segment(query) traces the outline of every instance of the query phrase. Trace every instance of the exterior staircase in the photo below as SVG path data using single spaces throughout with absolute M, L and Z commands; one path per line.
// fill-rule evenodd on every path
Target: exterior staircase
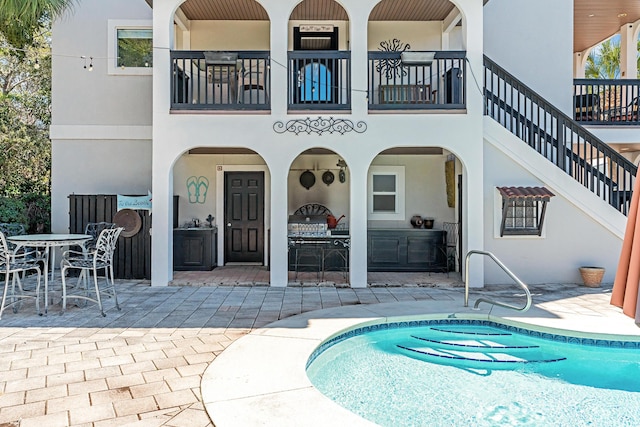
M 558 109 L 486 56 L 484 60 L 484 77 L 485 115 L 491 118 L 574 180 L 621 213 L 627 215 L 637 167 L 587 130 L 581 125 Z

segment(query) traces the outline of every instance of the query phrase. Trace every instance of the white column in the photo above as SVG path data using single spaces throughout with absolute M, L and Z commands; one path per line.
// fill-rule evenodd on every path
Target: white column
M 363 162 L 355 160 L 350 161 L 346 158 L 349 169 L 350 195 L 350 207 L 349 211 L 351 218 L 349 221 L 350 237 L 350 244 L 349 281 L 352 288 L 362 288 L 367 287 L 367 273 L 368 269 L 367 262 L 367 227 L 368 223 L 367 219 L 368 215 L 367 210 L 367 188 L 368 162 Z
M 586 60 L 588 56 L 590 49 L 581 52 L 577 52 L 573 54 L 573 74 L 575 79 L 585 79 L 585 68 Z
M 292 0 L 282 1 L 269 0 L 261 2 L 270 16 L 270 55 L 271 59 L 270 72 L 271 93 L 278 96 L 271 96 L 271 108 L 272 116 L 279 117 L 286 115 L 287 111 L 287 95 L 288 75 L 288 60 L 287 55 L 288 51 L 289 29 L 289 16 L 296 2 Z
M 469 129 L 471 134 L 477 136 L 459 155 L 464 159 L 474 159 L 465 165 L 465 170 L 463 190 L 463 197 L 466 202 L 463 214 L 463 252 L 461 256 L 465 256 L 468 250 L 484 250 L 483 179 L 484 175 L 483 152 L 483 121 L 484 99 L 477 86 L 483 87 L 484 66 L 483 61 L 483 0 L 455 0 L 454 3 L 458 6 L 463 17 L 463 41 L 467 54 L 466 86 L 465 91 L 467 98 L 467 113 L 469 117 Z M 477 259 L 471 262 L 470 277 L 471 282 L 477 286 L 484 286 L 484 263 Z
M 638 28 L 640 25 L 640 21 L 623 25 L 620 29 L 620 74 L 622 79 L 637 79 L 638 77 L 637 57 L 638 53 L 637 44 L 637 38 Z
M 367 71 L 368 65 L 368 18 L 370 10 L 370 5 L 359 5 L 358 12 L 351 10 L 349 15 L 350 19 L 349 25 L 350 31 L 349 37 L 350 43 L 349 43 L 351 55 L 351 102 L 352 114 L 355 116 L 364 116 L 368 113 L 367 84 L 367 79 L 361 77 L 368 75 Z
M 274 287 L 282 287 L 287 286 L 288 280 L 288 243 L 287 239 L 288 203 L 287 182 L 289 170 L 289 165 L 284 162 L 270 162 L 265 158 L 270 169 L 271 179 L 271 216 L 270 279 L 270 285 Z
M 153 10 L 153 60 L 154 64 L 153 81 L 153 132 L 152 177 L 153 207 L 152 216 L 153 226 L 152 230 L 151 279 L 152 286 L 167 286 L 172 277 L 173 270 L 172 249 L 173 244 L 172 227 L 172 180 L 171 162 L 163 159 L 163 148 L 168 146 L 172 142 L 165 137 L 166 133 L 164 129 L 169 114 L 170 104 L 170 69 L 168 65 L 170 61 L 170 51 L 173 41 L 173 11 L 178 0 L 155 0 Z

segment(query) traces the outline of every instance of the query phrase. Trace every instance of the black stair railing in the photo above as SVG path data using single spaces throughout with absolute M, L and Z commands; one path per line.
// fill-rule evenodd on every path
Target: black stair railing
M 637 167 L 606 144 L 509 73 L 485 56 L 484 60 L 485 113 L 592 192 L 625 215 L 627 214 Z

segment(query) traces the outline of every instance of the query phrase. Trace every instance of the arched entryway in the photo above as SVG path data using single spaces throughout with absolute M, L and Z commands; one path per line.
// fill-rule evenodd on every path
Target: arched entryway
M 289 215 L 287 228 L 289 248 L 289 283 L 321 282 L 341 284 L 349 283 L 349 224 L 350 220 L 349 209 L 350 198 L 348 164 L 336 153 L 328 149 L 314 148 L 305 151 L 295 158 L 289 170 L 288 183 L 288 209 Z

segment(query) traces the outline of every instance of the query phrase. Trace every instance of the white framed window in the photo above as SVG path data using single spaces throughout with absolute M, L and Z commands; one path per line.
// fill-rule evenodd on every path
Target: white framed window
M 152 20 L 108 20 L 108 74 L 113 75 L 152 75 L 153 47 Z
M 368 181 L 368 213 L 369 219 L 376 220 L 405 220 L 405 170 L 404 166 L 372 166 L 369 168 Z

